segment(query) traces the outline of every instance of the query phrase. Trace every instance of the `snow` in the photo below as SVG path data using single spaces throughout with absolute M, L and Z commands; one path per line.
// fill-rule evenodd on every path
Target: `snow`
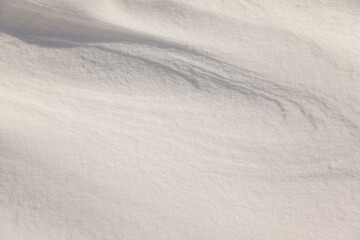
M 360 235 L 360 6 L 357 0 L 282 1 L 278 0 L 182 0 L 0 0 L 0 240 L 43 240 L 187 239 L 273 239 L 356 240 Z

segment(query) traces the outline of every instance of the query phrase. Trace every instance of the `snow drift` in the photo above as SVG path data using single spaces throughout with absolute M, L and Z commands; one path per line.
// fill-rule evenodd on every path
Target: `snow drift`
M 345 0 L 335 2 L 328 0 L 303 2 L 272 0 L 260 1 L 216 0 L 212 1 L 148 0 L 0 0 L 0 234 L 2 239 L 157 239 L 356 239 L 360 234 L 360 130 L 360 6 L 357 1 Z

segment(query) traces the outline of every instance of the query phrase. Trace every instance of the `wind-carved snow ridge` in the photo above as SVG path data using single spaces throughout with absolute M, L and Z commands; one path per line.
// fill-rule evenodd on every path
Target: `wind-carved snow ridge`
M 351 130 L 358 131 L 358 124 L 344 116 L 335 104 L 312 93 L 277 84 L 275 79 L 269 80 L 265 75 L 227 63 L 216 58 L 184 46 L 145 35 L 141 35 L 128 30 L 121 30 L 109 25 L 95 22 L 91 25 L 84 20 L 45 11 L 39 8 L 30 5 L 13 3 L 5 5 L 5 1 L 2 1 L 2 10 L 0 28 L 2 32 L 15 36 L 30 43 L 45 47 L 77 47 L 95 49 L 142 62 L 147 65 L 167 72 L 181 78 L 198 90 L 207 91 L 212 87 L 225 89 L 240 94 L 249 99 L 266 101 L 274 105 L 285 119 L 293 111 L 298 111 L 316 129 L 329 119 L 340 121 L 343 125 Z

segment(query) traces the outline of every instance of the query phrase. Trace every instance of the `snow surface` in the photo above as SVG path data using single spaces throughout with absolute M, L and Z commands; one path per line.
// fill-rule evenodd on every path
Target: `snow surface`
M 259 0 L 0 0 L 0 240 L 99 240 L 132 239 L 136 240 L 205 239 L 228 240 L 251 239 L 301 240 L 360 240 L 360 2 L 356 0 L 319 0 L 307 1 Z

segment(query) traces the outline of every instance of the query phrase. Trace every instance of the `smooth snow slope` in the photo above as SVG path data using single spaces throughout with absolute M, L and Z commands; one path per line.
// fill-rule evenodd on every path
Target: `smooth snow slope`
M 360 3 L 356 0 L 281 1 L 277 0 L 4 0 L 0 2 L 0 240 L 115 240 L 208 239 L 225 240 L 252 239 L 301 240 L 358 240 L 360 235 Z

